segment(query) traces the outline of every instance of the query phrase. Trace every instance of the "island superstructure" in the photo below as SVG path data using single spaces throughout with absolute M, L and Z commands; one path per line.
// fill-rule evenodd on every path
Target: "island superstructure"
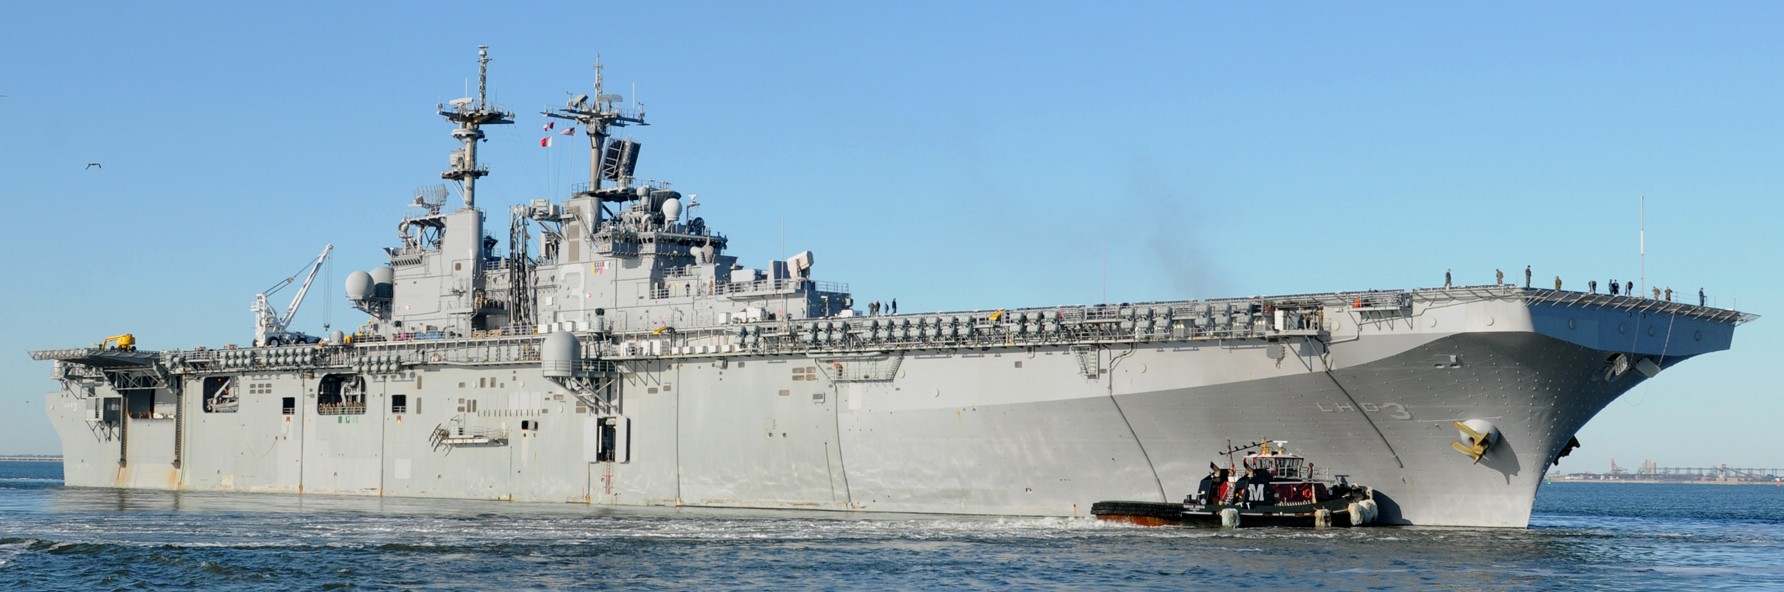
M 462 203 L 450 208 L 444 191 L 421 191 L 380 267 L 349 275 L 346 297 L 368 316 L 359 332 L 310 337 L 283 328 L 249 346 L 143 351 L 117 342 L 31 354 L 50 361 L 63 388 L 48 395 L 48 413 L 61 438 L 68 486 L 459 498 L 581 503 L 1084 517 L 1098 499 L 1178 501 L 1205 475 L 1207 453 L 1266 434 L 1316 450 L 1328 469 L 1373 487 L 1383 523 L 1523 527 L 1544 474 L 1587 420 L 1624 392 L 1689 358 L 1730 348 L 1735 327 L 1755 317 L 1736 311 L 1649 299 L 1501 286 L 1357 292 L 862 316 L 846 284 L 818 280 L 811 251 L 753 269 L 727 253 L 730 239 L 690 212 L 692 200 L 667 184 L 634 177 L 641 144 L 612 136 L 613 128 L 646 125 L 645 114 L 605 91 L 598 67 L 594 90 L 542 115 L 579 127 L 589 141 L 589 180 L 560 201 L 536 200 L 512 208 L 504 253 L 476 203 L 482 126 L 512 124 L 514 115 L 486 99 L 488 56 L 483 50 L 477 95 L 438 106 L 459 143 L 441 176 L 456 186 Z

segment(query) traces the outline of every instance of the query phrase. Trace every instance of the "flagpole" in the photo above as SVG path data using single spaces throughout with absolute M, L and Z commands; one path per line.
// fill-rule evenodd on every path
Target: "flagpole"
M 1640 223 L 1641 223 L 1639 236 L 1640 270 L 1641 293 L 1646 293 L 1645 276 L 1645 194 L 1641 196 L 1640 207 Z

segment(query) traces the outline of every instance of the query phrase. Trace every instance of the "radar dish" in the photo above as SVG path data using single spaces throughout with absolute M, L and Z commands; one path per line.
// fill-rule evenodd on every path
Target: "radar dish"
M 469 105 L 474 102 L 474 99 L 468 97 L 455 99 L 448 103 L 456 107 L 464 107 Z
M 567 106 L 573 109 L 579 109 L 586 104 L 588 98 L 588 94 L 579 94 L 568 101 Z
M 415 192 L 416 196 L 412 206 L 426 208 L 432 214 L 438 214 L 446 200 L 448 193 L 447 187 L 442 184 L 418 188 Z
M 426 202 L 431 203 L 444 203 L 448 192 L 446 186 L 437 184 L 432 186 L 424 187 L 417 191 L 419 197 L 424 197 Z
M 618 94 L 607 93 L 609 94 L 601 94 L 597 99 L 598 102 L 609 104 L 623 102 L 623 97 Z

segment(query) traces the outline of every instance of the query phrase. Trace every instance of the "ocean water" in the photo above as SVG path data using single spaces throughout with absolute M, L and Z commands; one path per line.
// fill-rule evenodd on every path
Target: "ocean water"
M 623 589 L 627 590 L 892 589 L 1185 589 L 1702 590 L 1784 589 L 1784 488 L 1765 486 L 1658 485 L 1557 483 L 1542 488 L 1530 529 L 1380 528 L 1315 530 L 1300 528 L 1148 528 L 1069 519 L 906 516 L 652 508 L 606 509 L 575 505 L 317 496 L 153 492 L 62 488 L 57 463 L 0 463 L 0 590 L 344 590 Z

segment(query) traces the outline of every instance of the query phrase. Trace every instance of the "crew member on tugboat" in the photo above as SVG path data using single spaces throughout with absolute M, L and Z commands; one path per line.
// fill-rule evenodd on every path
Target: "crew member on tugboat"
M 1336 516 L 1354 527 L 1374 521 L 1377 510 L 1371 489 L 1349 483 L 1346 475 L 1333 476 L 1287 450 L 1285 441 L 1263 440 L 1231 447 L 1218 453 L 1228 458 L 1228 467 L 1210 462 L 1210 472 L 1181 504 L 1149 502 L 1099 502 L 1093 505 L 1092 514 L 1102 519 L 1146 525 L 1166 525 L 1218 520 L 1224 526 L 1238 526 L 1242 517 L 1255 521 L 1283 523 L 1310 523 L 1316 526 L 1328 526 Z M 1247 454 L 1235 462 L 1233 455 L 1255 449 L 1255 453 Z

